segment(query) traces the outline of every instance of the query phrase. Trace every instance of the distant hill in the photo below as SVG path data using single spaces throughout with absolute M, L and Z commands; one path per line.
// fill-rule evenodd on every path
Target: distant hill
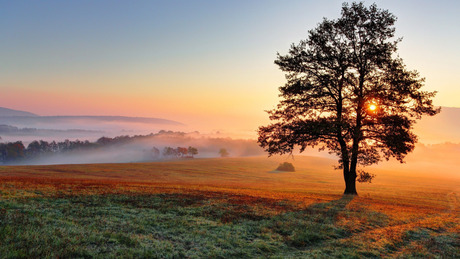
M 45 124 L 68 123 L 84 122 L 91 123 L 101 123 L 110 122 L 131 123 L 154 124 L 183 126 L 184 124 L 174 121 L 165 119 L 146 117 L 138 117 L 116 116 L 40 116 L 29 112 L 10 109 L 8 108 L 0 107 L 0 124 L 12 125 L 19 124 L 24 125 Z
M 11 109 L 2 107 L 0 107 L 0 117 L 8 116 L 6 117 L 15 116 L 21 117 L 24 116 L 30 117 L 34 117 L 38 116 L 38 115 L 28 112 L 16 110 Z
M 25 136 L 41 136 L 52 135 L 56 136 L 56 134 L 66 135 L 71 134 L 98 134 L 105 133 L 102 131 L 89 130 L 77 129 L 69 129 L 65 130 L 53 129 L 48 129 L 26 128 L 19 128 L 14 126 L 6 125 L 2 125 L 4 124 L 0 125 L 0 133 L 3 137 L 4 135 Z
M 135 123 L 150 124 L 174 125 L 179 126 L 183 125 L 182 123 L 170 120 L 156 118 L 142 117 L 111 116 L 38 116 L 16 116 L 0 117 L 0 124 L 4 124 L 13 125 L 17 124 L 26 125 L 33 125 L 39 123 L 49 124 L 64 123 L 73 123 L 84 122 L 88 123 L 107 122 Z

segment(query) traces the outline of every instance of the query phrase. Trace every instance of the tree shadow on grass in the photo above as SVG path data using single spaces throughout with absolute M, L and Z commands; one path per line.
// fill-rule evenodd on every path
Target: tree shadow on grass
M 337 215 L 346 209 L 346 206 L 353 200 L 354 196 L 352 195 L 343 195 L 340 199 L 327 202 L 314 204 L 303 210 L 288 213 L 281 215 L 272 221 L 273 225 L 271 227 L 279 234 L 285 237 L 287 244 L 296 247 L 300 247 L 315 246 L 320 244 L 324 241 L 349 236 L 349 232 L 335 225 L 337 219 Z
M 347 205 L 355 198 L 355 195 L 343 195 L 340 199 L 336 200 L 331 200 L 333 201 L 322 203 L 317 203 L 310 206 L 306 208 L 306 211 L 310 211 L 311 212 L 322 216 L 324 221 L 330 222 L 331 223 L 335 223 L 336 216 L 341 212 L 345 210 Z

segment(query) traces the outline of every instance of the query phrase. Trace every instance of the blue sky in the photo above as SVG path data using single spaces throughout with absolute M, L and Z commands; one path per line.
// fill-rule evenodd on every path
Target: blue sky
M 277 87 L 284 83 L 284 76 L 273 63 L 277 52 L 285 53 L 291 44 L 305 38 L 308 30 L 313 28 L 325 17 L 333 19 L 340 15 L 342 1 L 326 1 L 0 1 L 0 88 L 3 93 L 0 97 L 1 106 L 32 111 L 42 115 L 65 114 L 116 114 L 134 116 L 166 117 L 183 121 L 212 121 L 224 127 L 225 123 L 247 125 L 248 129 L 260 124 L 267 116 L 263 111 L 277 104 Z M 459 69 L 460 51 L 457 45 L 460 40 L 460 1 L 383 1 L 375 1 L 380 8 L 387 9 L 398 17 L 396 33 L 404 38 L 398 52 L 409 68 L 418 70 L 426 80 L 426 90 L 439 90 L 436 105 L 460 107 Z M 364 1 L 370 5 L 374 1 Z

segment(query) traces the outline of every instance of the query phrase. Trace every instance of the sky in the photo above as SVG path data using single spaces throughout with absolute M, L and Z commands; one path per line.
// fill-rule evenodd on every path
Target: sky
M 116 115 L 154 117 L 175 120 L 200 130 L 240 131 L 255 136 L 257 127 L 268 123 L 268 115 L 263 111 L 274 108 L 278 102 L 278 87 L 284 84 L 284 75 L 273 62 L 277 52 L 286 54 L 290 45 L 306 38 L 308 30 L 313 29 L 325 17 L 332 19 L 339 18 L 342 1 L 277 1 L 273 0 L 195 1 L 88 1 L 0 1 L 0 106 L 32 112 L 41 115 Z M 398 17 L 396 35 L 403 38 L 398 51 L 409 69 L 418 71 L 426 80 L 425 90 L 439 91 L 434 103 L 441 106 L 460 107 L 460 49 L 457 44 L 460 40 L 460 1 L 382 1 L 365 1 L 368 6 L 375 2 L 379 8 L 387 9 Z

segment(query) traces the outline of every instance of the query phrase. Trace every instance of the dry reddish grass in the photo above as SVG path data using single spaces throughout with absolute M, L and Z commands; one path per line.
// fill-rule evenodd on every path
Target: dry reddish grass
M 224 202 L 239 205 L 263 206 L 268 213 L 276 214 L 296 209 L 306 208 L 311 205 L 340 199 L 343 187 L 342 179 L 339 171 L 333 170 L 334 160 L 311 157 L 298 157 L 294 162 L 297 171 L 289 173 L 276 173 L 272 172 L 283 158 L 253 158 L 203 159 L 150 163 L 128 164 L 59 165 L 51 166 L 26 166 L 0 167 L 0 189 L 2 198 L 46 196 L 57 197 L 72 195 L 112 194 L 116 193 L 127 194 L 175 193 L 190 198 L 213 198 L 217 202 Z M 397 167 L 392 168 L 380 166 L 371 170 L 378 175 L 373 184 L 363 184 L 358 187 L 359 196 L 348 203 L 347 208 L 351 212 L 365 209 L 386 215 L 389 221 L 388 225 L 378 228 L 366 229 L 367 219 L 341 213 L 337 215 L 337 225 L 345 227 L 355 234 L 341 241 L 345 242 L 356 242 L 366 240 L 369 247 L 379 247 L 402 240 L 404 233 L 411 229 L 424 228 L 459 233 L 459 215 L 460 209 L 459 202 L 460 180 L 451 176 L 433 175 L 423 172 L 419 175 L 415 169 L 407 172 Z M 283 206 L 278 202 L 287 200 L 296 206 Z
M 301 201 L 308 204 L 339 199 L 344 188 L 340 171 L 333 170 L 334 160 L 315 157 L 297 157 L 293 162 L 298 171 L 280 173 L 272 172 L 283 158 L 247 158 L 203 159 L 150 163 L 35 166 L 18 166 L 0 167 L 0 184 L 5 196 L 21 189 L 22 195 L 32 196 L 41 195 L 74 195 L 108 193 L 147 193 L 170 192 L 209 191 L 238 194 L 256 197 Z M 444 178 L 440 175 L 430 175 L 422 171 L 418 177 L 416 172 L 408 170 L 407 173 L 392 164 L 393 168 L 377 167 L 370 170 L 378 175 L 372 184 L 362 184 L 358 186 L 359 197 L 353 201 L 373 208 L 377 211 L 385 211 L 393 216 L 458 210 L 458 186 L 460 186 L 460 178 Z
M 10 192 L 12 196 L 15 190 L 23 190 L 22 195 L 32 196 L 39 195 L 73 194 L 77 195 L 103 193 L 155 193 L 169 191 L 181 192 L 194 191 L 215 191 L 267 198 L 301 200 L 309 203 L 324 200 L 331 200 L 339 197 L 339 193 L 325 192 L 324 187 L 341 185 L 333 182 L 324 184 L 315 183 L 322 177 L 315 176 L 312 170 L 316 167 L 328 168 L 329 173 L 333 172 L 332 167 L 325 166 L 332 162 L 322 158 L 312 159 L 314 165 L 298 173 L 276 173 L 270 172 L 278 165 L 278 160 L 261 158 L 246 158 L 244 159 L 208 159 L 152 163 L 124 164 L 63 165 L 47 166 L 28 166 L 0 167 L 0 180 L 4 194 Z M 307 191 L 306 185 L 310 186 Z

